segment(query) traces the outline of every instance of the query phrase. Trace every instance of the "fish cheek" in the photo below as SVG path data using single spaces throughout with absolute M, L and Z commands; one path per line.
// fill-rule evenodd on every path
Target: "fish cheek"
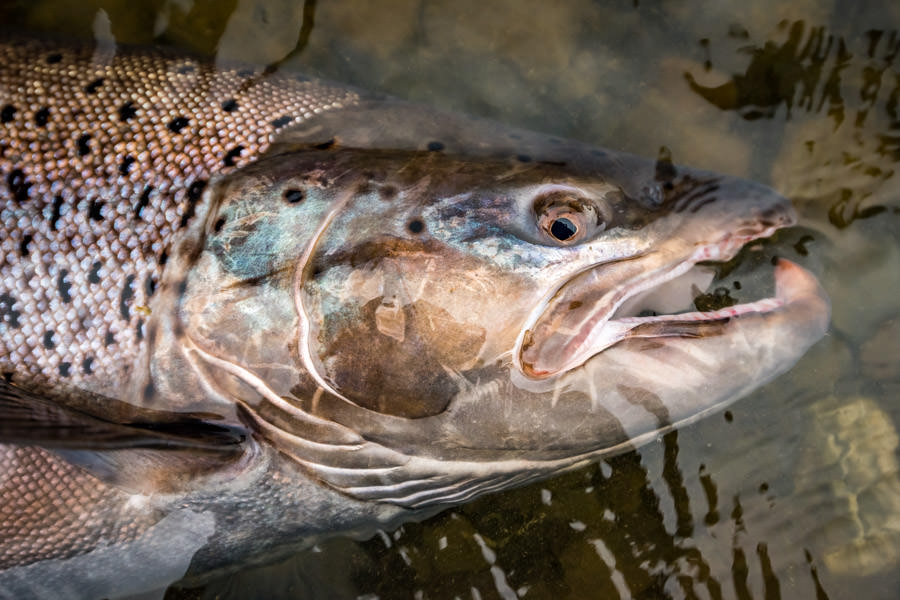
M 332 331 L 324 337 L 330 341 L 319 355 L 331 380 L 342 395 L 363 408 L 398 417 L 419 418 L 436 415 L 444 411 L 460 389 L 458 372 L 478 354 L 485 341 L 486 333 L 482 328 L 457 321 L 444 309 L 423 300 L 400 306 L 392 306 L 379 297 L 365 304 L 351 317 L 344 316 L 325 326 Z

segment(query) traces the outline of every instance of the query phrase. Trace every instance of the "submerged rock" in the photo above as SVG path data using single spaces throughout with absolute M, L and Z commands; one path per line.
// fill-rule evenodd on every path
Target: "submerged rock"
M 892 418 L 872 399 L 861 397 L 842 398 L 828 397 L 811 406 L 812 424 L 796 476 L 796 494 L 809 509 L 819 513 L 812 519 L 817 525 L 808 533 L 807 540 L 818 552 L 829 571 L 838 575 L 864 576 L 896 569 L 900 560 L 900 463 L 896 457 L 900 441 Z

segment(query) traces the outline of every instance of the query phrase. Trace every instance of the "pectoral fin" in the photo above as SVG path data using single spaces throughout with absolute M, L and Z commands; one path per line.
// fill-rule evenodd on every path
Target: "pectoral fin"
M 117 416 L 113 419 L 77 408 L 8 382 L 0 381 L 0 444 L 43 447 L 90 472 L 100 480 L 133 492 L 155 492 L 182 489 L 198 476 L 205 476 L 238 463 L 253 444 L 249 431 L 239 425 L 210 421 L 211 415 L 172 413 L 142 409 L 113 399 L 96 398 L 90 403 Z
M 147 448 L 177 450 L 232 451 L 247 441 L 248 433 L 243 427 L 212 422 L 199 415 L 146 410 L 135 407 L 123 409 L 126 404 L 112 399 L 97 400 L 98 409 L 106 404 L 115 405 L 117 414 L 130 412 L 129 418 L 112 420 L 59 403 L 7 382 L 0 382 L 0 443 L 84 450 L 105 450 Z

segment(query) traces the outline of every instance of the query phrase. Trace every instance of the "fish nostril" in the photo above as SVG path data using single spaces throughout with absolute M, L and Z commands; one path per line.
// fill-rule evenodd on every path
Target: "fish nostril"
M 778 211 L 772 207 L 770 207 L 765 209 L 759 214 L 760 220 L 764 220 L 771 221 L 775 219 L 778 215 Z

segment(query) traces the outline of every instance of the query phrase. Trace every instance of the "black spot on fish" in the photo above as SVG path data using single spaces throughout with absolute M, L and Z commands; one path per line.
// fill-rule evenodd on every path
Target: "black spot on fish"
M 94 359 L 93 357 L 88 357 L 83 360 L 82 365 L 82 373 L 85 375 L 89 375 L 93 374 L 92 366 Z
M 736 290 L 741 290 L 742 286 L 742 284 L 738 281 L 734 281 L 733 286 Z
M 207 184 L 207 180 L 197 180 L 189 186 L 187 193 L 188 204 L 180 220 L 180 227 L 185 227 L 190 220 L 195 214 L 196 204 L 202 196 L 203 191 Z
M 305 197 L 304 191 L 299 189 L 288 189 L 284 192 L 283 196 L 286 202 L 294 204 L 303 201 Z
M 103 201 L 95 200 L 91 200 L 89 207 L 88 214 L 90 219 L 98 222 L 103 220 L 102 210 L 105 204 Z
M 188 284 L 187 279 L 182 279 L 179 283 L 177 289 L 177 294 L 179 298 L 184 296 L 187 290 Z
M 88 94 L 95 94 L 104 83 L 104 78 L 101 77 L 96 79 L 88 84 L 84 87 L 84 91 Z
M 35 112 L 35 124 L 40 127 L 46 126 L 49 120 L 50 112 L 48 107 L 44 107 Z
M 43 336 L 43 347 L 47 349 L 52 349 L 55 347 L 55 343 L 53 339 L 54 333 L 53 331 L 46 331 Z
M 220 217 L 215 223 L 213 228 L 216 233 L 220 232 L 226 221 L 225 217 Z
M 168 258 L 168 254 L 164 249 L 160 255 L 158 262 L 159 266 L 164 266 L 167 262 Z
M 48 64 L 52 64 L 59 63 L 62 59 L 62 55 L 59 53 L 55 53 L 51 54 L 46 57 L 46 61 Z
M 129 173 L 132 165 L 136 162 L 135 158 L 127 154 L 122 160 L 119 166 L 119 173 L 124 176 L 127 176 Z
M 233 99 L 229 99 L 222 103 L 221 107 L 223 111 L 231 113 L 237 110 L 239 106 L 235 99 L 231 98 Z
M 244 145 L 238 145 L 227 152 L 227 153 L 223 161 L 224 167 L 231 167 L 235 166 L 235 159 L 239 158 L 244 149 Z
M 84 156 L 88 155 L 91 151 L 89 143 L 92 136 L 89 134 L 83 134 L 77 139 L 76 143 L 79 156 Z
M 292 121 L 293 117 L 285 115 L 278 118 L 272 121 L 271 120 L 271 124 L 275 129 L 280 128 L 286 125 Z
M 519 162 L 527 163 L 532 161 L 532 160 L 531 156 L 523 154 L 520 154 L 516 156 L 516 158 Z
M 724 416 L 725 421 L 729 423 L 733 422 L 733 413 L 730 411 L 725 411 Z
M 100 283 L 100 274 L 99 274 L 102 264 L 100 261 L 95 261 L 92 265 L 91 269 L 88 275 L 88 282 L 92 284 L 96 284 Z
M 137 115 L 137 111 L 132 101 L 129 101 L 122 105 L 118 109 L 118 114 L 120 121 L 125 122 Z
M 144 319 L 139 319 L 137 323 L 135 328 L 136 336 L 137 341 L 142 341 L 144 338 L 144 333 L 143 329 L 144 325 Z
M 390 201 L 397 197 L 398 193 L 397 188 L 391 185 L 386 185 L 379 188 L 379 194 L 382 200 L 386 201 Z
M 189 186 L 187 194 L 188 200 L 191 202 L 196 202 L 200 199 L 205 188 L 207 184 L 206 180 L 199 179 L 195 181 Z
M 13 309 L 16 300 L 8 293 L 4 293 L 0 295 L 0 323 L 5 322 L 10 328 L 17 328 L 20 326 L 19 319 L 21 312 Z
M 414 234 L 418 234 L 425 230 L 425 225 L 423 221 L 419 218 L 415 218 L 408 223 L 407 227 L 410 232 Z
M 65 377 L 70 377 L 71 362 L 60 362 L 58 369 L 60 376 Z
M 153 383 L 149 381 L 146 385 L 143 390 L 143 400 L 148 401 L 152 400 L 155 394 L 155 388 Z
M 143 191 L 134 210 L 135 218 L 140 218 L 143 210 L 149 203 L 150 199 L 150 195 L 154 188 L 151 186 L 147 186 Z
M 16 112 L 16 108 L 10 104 L 6 104 L 0 111 L 0 122 L 5 123 L 11 122 L 14 118 Z
M 152 275 L 148 275 L 144 282 L 144 289 L 145 295 L 148 299 L 154 295 L 156 288 L 156 283 Z
M 135 275 L 128 275 L 120 295 L 119 304 L 120 314 L 125 321 L 130 320 L 130 315 L 129 302 L 134 298 L 134 291 L 132 286 L 135 278 Z
M 442 151 L 445 147 L 443 143 L 439 141 L 430 141 L 427 145 L 427 151 Z
M 2 376 L 3 378 L 6 383 L 12 383 L 14 372 L 3 371 Z
M 28 246 L 33 240 L 33 234 L 25 234 L 19 245 L 20 255 L 24 257 L 29 255 L 29 250 Z
M 318 144 L 313 145 L 314 149 L 322 150 L 326 150 L 331 148 L 336 145 L 336 140 L 333 138 Z
M 171 120 L 167 125 L 168 129 L 174 133 L 179 133 L 183 129 L 189 124 L 189 120 L 186 117 L 180 116 Z
M 114 334 L 110 331 L 108 330 L 105 335 L 104 342 L 104 347 L 108 347 L 116 342 L 115 341 Z
M 58 221 L 61 215 L 61 208 L 63 204 L 63 199 L 61 195 L 56 195 L 53 200 L 52 211 L 50 221 L 50 226 L 51 230 L 56 231 L 57 227 Z
M 64 303 L 70 303 L 72 299 L 70 293 L 72 285 L 65 280 L 69 273 L 67 269 L 62 269 L 57 279 L 57 288 L 61 298 Z
M 32 184 L 27 179 L 23 171 L 19 169 L 14 169 L 7 177 L 7 183 L 10 193 L 12 194 L 16 201 L 21 202 L 27 201 L 29 197 L 29 191 Z

